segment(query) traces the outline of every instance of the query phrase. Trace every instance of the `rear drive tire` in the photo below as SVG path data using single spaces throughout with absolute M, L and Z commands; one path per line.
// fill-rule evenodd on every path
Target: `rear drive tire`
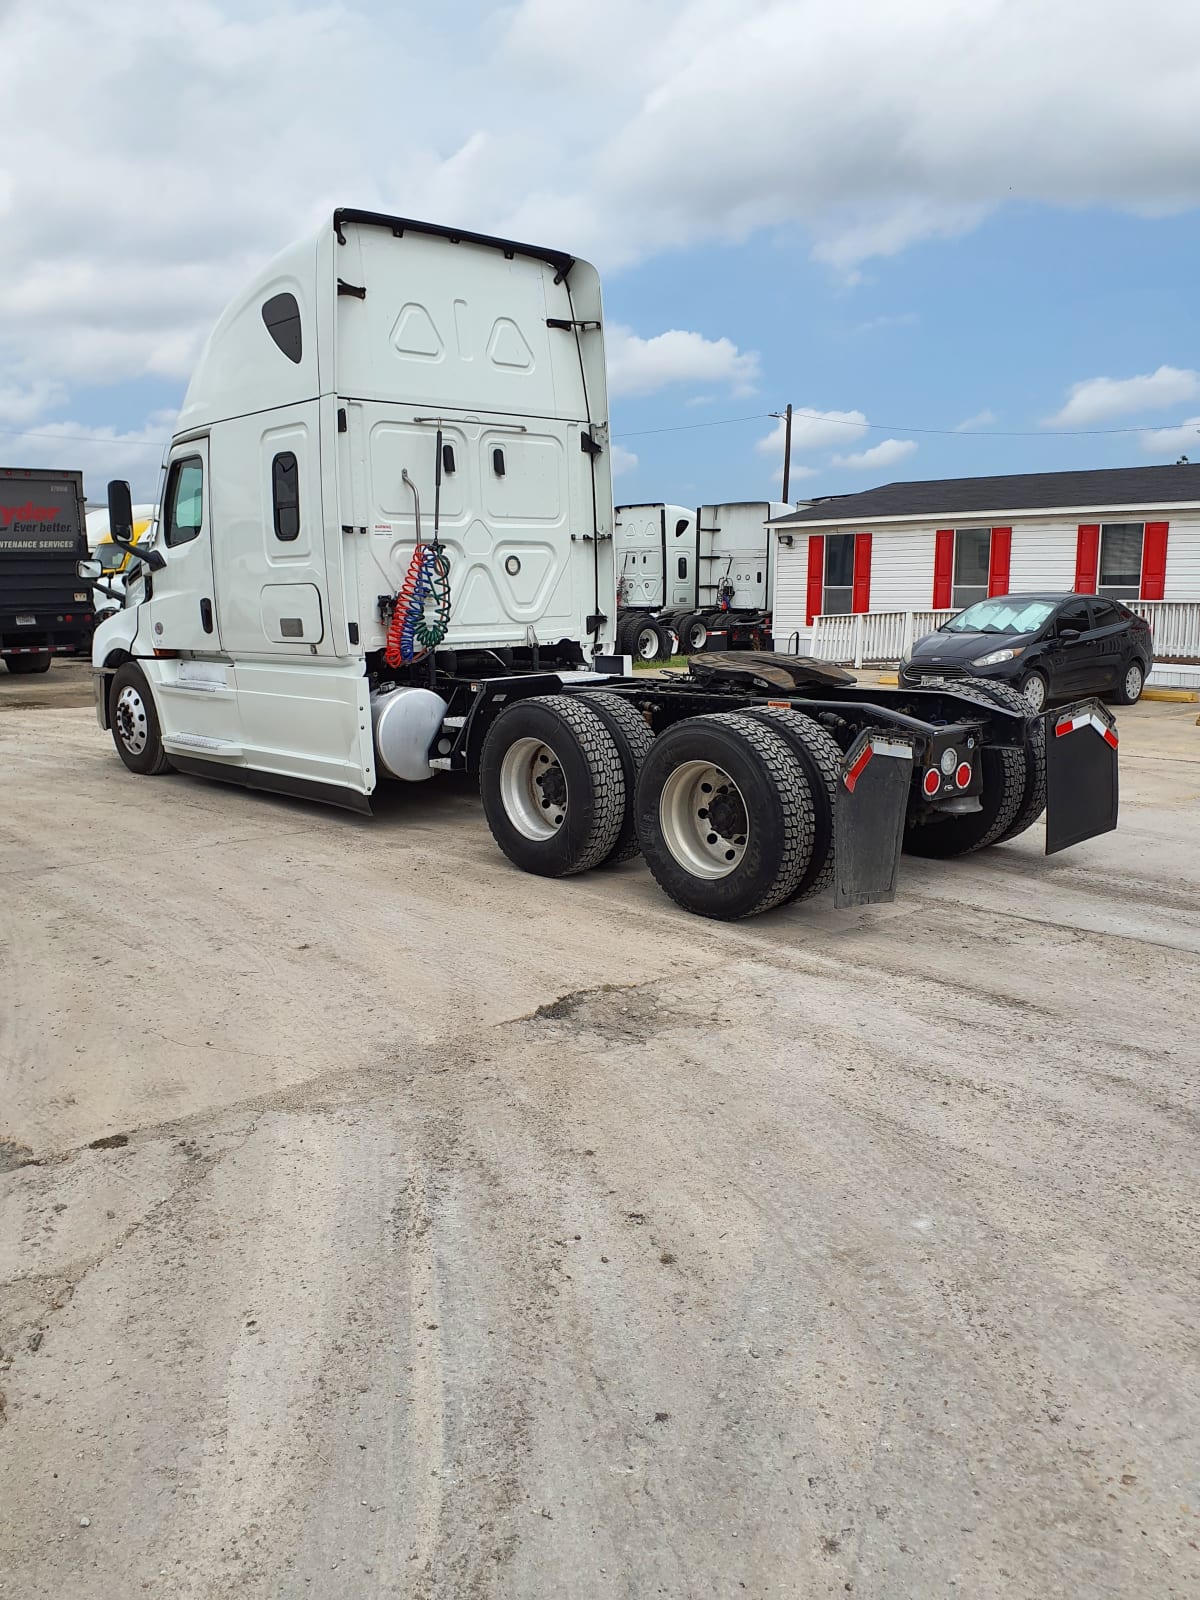
M 1024 750 L 1025 782 L 1021 800 L 1014 820 L 992 843 L 1001 844 L 1023 833 L 1042 816 L 1046 805 L 1046 735 L 1044 718 L 1040 717 L 1034 725 Z M 1024 696 L 1008 684 L 974 678 L 966 680 L 976 691 L 986 694 L 997 704 L 1027 714 L 1031 708 Z
M 814 829 L 813 800 L 806 774 L 784 736 L 751 717 L 734 712 L 683 719 L 656 739 L 641 769 L 635 800 L 638 838 L 649 868 L 662 889 L 684 910 L 719 920 L 734 920 L 769 910 L 795 895 L 811 859 Z
M 647 664 L 671 658 L 670 634 L 654 617 L 642 616 L 631 629 L 629 635 L 632 645 L 630 652 L 635 660 Z
M 634 811 L 634 797 L 638 774 L 654 740 L 653 733 L 635 707 L 620 694 L 598 691 L 588 691 L 580 697 L 603 721 L 615 743 L 621 763 L 625 787 L 625 801 L 621 826 L 614 846 L 606 864 L 617 864 L 640 854 Z
M 1136 704 L 1141 697 L 1145 680 L 1145 674 L 1140 662 L 1131 662 L 1127 668 L 1112 697 L 1116 704 L 1128 706 Z
M 115 747 L 126 767 L 137 775 L 158 775 L 171 769 L 171 763 L 163 747 L 160 724 L 149 685 L 141 669 L 133 662 L 125 662 L 114 675 L 109 696 L 109 722 Z
M 5 658 L 8 671 L 14 675 L 23 676 L 44 673 L 50 670 L 51 656 L 49 652 L 33 655 L 9 656 Z
M 830 734 L 813 719 L 793 708 L 754 707 L 742 713 L 759 720 L 785 738 L 806 774 L 813 803 L 814 833 L 811 859 L 792 898 L 799 901 L 813 898 L 828 888 L 833 878 L 835 859 L 835 811 L 837 784 L 841 769 L 842 752 Z
M 608 858 L 617 844 L 626 807 L 626 785 L 617 744 L 599 713 L 577 696 L 551 695 L 518 701 L 499 714 L 483 741 L 480 769 L 480 790 L 488 825 L 503 854 L 520 870 L 547 877 L 560 877 L 586 871 Z
M 678 627 L 680 650 L 683 655 L 702 652 L 706 647 L 708 635 L 708 628 L 704 618 L 698 612 L 682 616 Z

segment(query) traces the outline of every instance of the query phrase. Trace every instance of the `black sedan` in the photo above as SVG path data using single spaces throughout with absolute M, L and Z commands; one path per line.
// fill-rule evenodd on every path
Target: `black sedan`
M 1034 710 L 1094 693 L 1125 705 L 1137 702 L 1154 660 L 1150 626 L 1118 601 L 1072 593 L 1044 593 L 994 597 L 971 606 L 916 642 L 900 664 L 900 683 L 912 687 L 931 679 L 956 679 L 968 676 L 1005 682 L 1019 690 Z

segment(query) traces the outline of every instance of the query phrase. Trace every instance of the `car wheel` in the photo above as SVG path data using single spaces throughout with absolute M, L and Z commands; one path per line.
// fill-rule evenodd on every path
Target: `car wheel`
M 1143 690 L 1145 678 L 1144 670 L 1139 662 L 1129 663 L 1113 697 L 1117 704 L 1126 705 L 1136 704 L 1140 698 Z
M 1023 678 L 1018 690 L 1032 711 L 1040 713 L 1046 708 L 1048 697 L 1048 688 L 1046 678 L 1039 671 L 1031 671 Z

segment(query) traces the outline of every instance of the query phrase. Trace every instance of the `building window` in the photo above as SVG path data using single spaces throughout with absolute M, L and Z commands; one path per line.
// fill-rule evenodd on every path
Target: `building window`
M 1111 600 L 1138 600 L 1141 590 L 1144 525 L 1140 523 L 1117 523 L 1101 525 L 1098 581 L 1097 592 Z
M 955 531 L 952 604 L 956 612 L 988 597 L 991 544 L 991 529 L 960 529 Z
M 291 451 L 279 453 L 274 457 L 272 467 L 272 484 L 274 529 L 276 538 L 282 542 L 296 541 L 300 528 L 298 485 L 298 467 L 296 455 Z
M 169 547 L 175 547 L 196 538 L 200 533 L 203 515 L 203 465 L 199 457 L 181 459 L 173 464 L 166 498 L 167 512 L 164 524 L 164 542 Z
M 826 536 L 824 543 L 824 579 L 822 611 L 825 615 L 851 614 L 852 608 L 854 556 L 854 534 Z

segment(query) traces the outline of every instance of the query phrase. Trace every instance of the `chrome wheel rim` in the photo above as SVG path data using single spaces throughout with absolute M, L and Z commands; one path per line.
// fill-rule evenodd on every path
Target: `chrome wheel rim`
M 659 636 L 654 628 L 644 627 L 638 630 L 636 638 L 636 653 L 642 661 L 652 661 L 657 657 L 659 650 Z
M 1134 664 L 1127 671 L 1125 678 L 1125 694 L 1131 700 L 1135 700 L 1140 696 L 1143 680 L 1141 669 Z
M 749 820 L 743 796 L 727 772 L 709 762 L 698 760 L 683 763 L 670 774 L 660 794 L 659 819 L 663 839 L 674 860 L 693 876 L 709 880 L 722 879 L 738 869 L 748 846 Z
M 523 836 L 533 841 L 544 841 L 554 836 L 561 828 L 566 818 L 568 801 L 566 779 L 557 756 L 551 747 L 536 738 L 528 737 L 517 740 L 507 749 L 501 763 L 500 778 L 501 798 L 507 817 Z
M 1028 680 L 1023 689 L 1023 696 L 1033 711 L 1041 711 L 1044 707 L 1046 696 L 1046 688 L 1042 679 L 1035 675 Z
M 123 745 L 131 755 L 140 755 L 146 748 L 149 738 L 149 728 L 146 707 L 138 690 L 132 685 L 125 685 L 118 698 L 115 715 L 116 726 Z

